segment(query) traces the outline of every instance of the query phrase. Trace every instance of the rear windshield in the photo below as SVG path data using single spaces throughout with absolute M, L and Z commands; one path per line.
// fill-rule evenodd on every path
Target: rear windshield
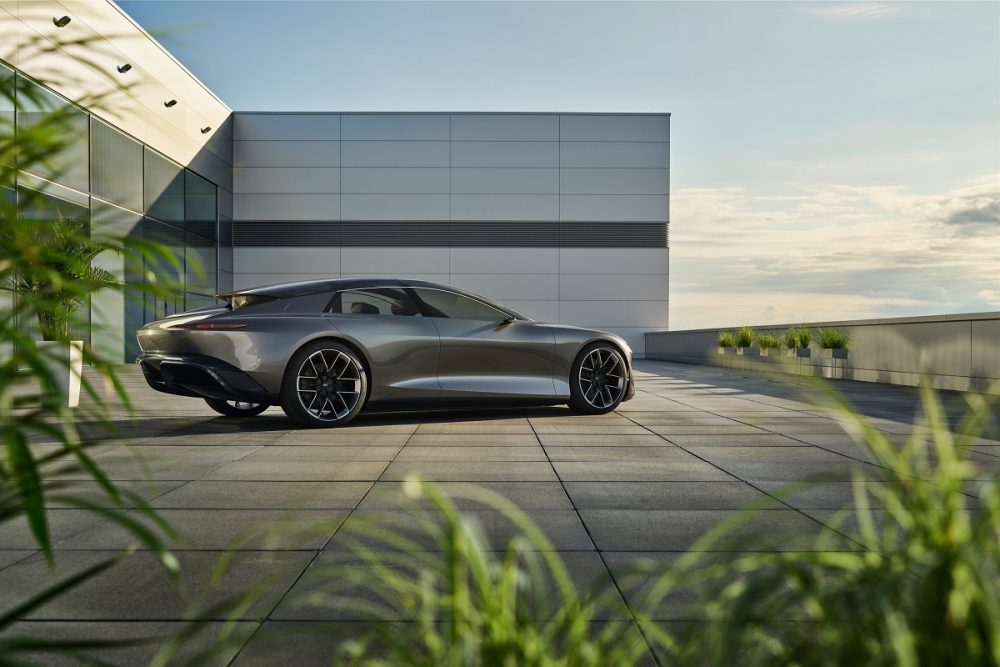
M 229 309 L 234 310 L 245 307 L 274 301 L 278 300 L 278 297 L 256 294 L 237 294 L 226 297 Z

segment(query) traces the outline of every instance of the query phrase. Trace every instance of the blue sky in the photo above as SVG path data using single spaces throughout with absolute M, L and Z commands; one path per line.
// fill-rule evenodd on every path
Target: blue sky
M 672 112 L 671 177 L 671 328 L 1000 309 L 1000 3 L 915 3 L 335 2 L 173 0 L 118 3 L 235 110 L 666 111 Z

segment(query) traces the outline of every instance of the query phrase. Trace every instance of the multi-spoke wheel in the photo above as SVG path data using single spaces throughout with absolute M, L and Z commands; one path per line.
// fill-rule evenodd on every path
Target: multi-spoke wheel
M 285 372 L 281 393 L 281 405 L 286 414 L 296 422 L 309 427 L 326 427 L 344 424 L 353 419 L 362 408 L 366 394 L 368 380 L 364 366 L 353 351 L 337 342 L 323 340 L 306 345 L 293 356 Z
M 227 400 L 206 398 L 205 401 L 213 410 L 222 415 L 229 417 L 237 418 L 250 417 L 258 415 L 265 411 L 270 405 L 264 404 L 234 400 Z
M 575 361 L 571 372 L 570 383 L 571 397 L 569 403 L 570 407 L 579 412 L 590 414 L 601 414 L 613 410 L 619 405 L 626 393 L 628 378 L 628 371 L 626 363 L 620 352 L 611 344 L 597 341 L 583 349 Z

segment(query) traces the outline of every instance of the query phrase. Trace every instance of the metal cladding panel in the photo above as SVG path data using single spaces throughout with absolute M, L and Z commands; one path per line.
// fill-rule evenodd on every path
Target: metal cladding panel
M 669 141 L 669 115 L 610 115 L 582 114 L 580 115 L 562 115 L 560 123 L 560 137 L 562 141 L 617 141 L 662 142 Z
M 534 221 L 559 220 L 559 195 L 517 194 L 453 194 L 451 198 L 451 218 L 458 220 L 529 220 Z
M 449 216 L 449 196 L 445 194 L 343 194 L 342 199 L 342 219 L 350 220 L 447 220 Z
M 576 324 L 580 326 L 602 327 L 620 325 L 653 328 L 666 328 L 668 319 L 668 301 L 664 299 L 656 301 L 629 301 L 620 297 L 612 300 L 560 300 L 560 322 Z
M 557 300 L 559 296 L 559 274 L 490 273 L 470 274 L 452 272 L 449 284 L 481 294 L 489 294 L 490 298 L 506 302 L 512 300 Z
M 446 114 L 346 114 L 342 116 L 341 135 L 342 140 L 448 140 L 450 136 L 450 116 Z
M 340 219 L 341 195 L 337 194 L 235 194 L 234 199 L 234 218 L 238 221 L 271 220 L 304 221 L 327 220 L 336 220 Z
M 451 116 L 451 139 L 459 141 L 559 141 L 559 119 L 558 115 L 518 114 L 456 114 Z
M 559 253 L 559 263 L 560 271 L 565 274 L 619 274 L 623 272 L 623 267 L 628 267 L 628 272 L 634 274 L 662 274 L 668 270 L 669 252 L 668 248 L 609 248 L 560 248 Z
M 669 172 L 665 169 L 615 169 L 605 168 L 571 169 L 562 168 L 559 175 L 561 192 L 565 194 L 658 194 L 667 195 L 669 190 Z
M 453 141 L 451 145 L 451 167 L 559 167 L 559 142 L 493 142 L 471 141 Z
M 260 273 L 320 273 L 327 272 L 340 273 L 340 251 L 336 247 L 307 245 L 297 246 L 263 247 L 238 247 L 234 249 L 234 262 L 237 270 L 241 273 L 247 272 Z
M 562 168 L 585 168 L 598 167 L 621 168 L 646 168 L 667 169 L 669 165 L 669 143 L 665 142 L 573 142 L 563 141 L 560 145 L 560 164 Z
M 238 167 L 340 167 L 340 142 L 327 140 L 295 141 L 268 141 L 233 141 L 233 165 Z
M 557 194 L 559 190 L 559 170 L 552 168 L 453 168 L 451 172 L 451 192 L 457 194 Z
M 448 248 L 377 247 L 373 248 L 358 247 L 342 253 L 342 275 L 368 274 L 379 274 L 398 277 L 402 274 L 410 278 L 415 274 L 425 274 L 433 272 L 447 276 Z
M 513 254 L 507 248 L 487 247 L 473 247 L 451 247 L 450 260 L 451 271 L 457 273 L 559 273 L 559 249 L 555 247 L 539 247 L 521 248 Z
M 616 300 L 627 294 L 629 300 L 640 301 L 661 301 L 667 293 L 668 285 L 667 266 L 662 266 L 663 274 L 635 274 L 631 273 L 611 274 L 579 274 L 564 277 L 560 282 L 559 295 L 561 299 L 572 300 Z M 619 267 L 624 271 L 626 267 Z
M 321 168 L 317 167 L 307 168 L 258 167 L 252 168 L 238 167 L 233 169 L 235 193 L 320 194 L 340 192 L 340 170 L 336 168 Z
M 450 163 L 450 143 L 446 141 L 342 141 L 341 146 L 341 158 L 343 167 L 448 167 Z
M 215 154 L 206 150 L 203 150 L 193 157 L 192 161 L 188 164 L 188 168 L 223 188 L 230 189 L 233 187 L 233 167 Z
M 560 200 L 560 212 L 562 220 L 570 220 L 604 222 L 631 221 L 658 221 L 665 222 L 669 219 L 668 196 L 664 195 L 561 195 Z
M 443 194 L 449 192 L 449 170 L 445 168 L 364 168 L 346 167 L 341 170 L 341 185 L 343 193 L 358 193 L 362 194 L 381 193 L 390 193 Z
M 233 138 L 240 141 L 249 140 L 339 140 L 341 131 L 341 119 L 340 114 L 273 113 L 238 113 L 234 113 L 233 128 L 234 134 Z

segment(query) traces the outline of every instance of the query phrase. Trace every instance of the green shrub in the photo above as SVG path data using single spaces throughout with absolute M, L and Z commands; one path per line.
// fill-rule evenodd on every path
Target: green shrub
M 821 348 L 828 349 L 848 349 L 849 343 L 849 335 L 834 329 L 821 329 L 819 333 L 819 344 Z
M 729 331 L 720 331 L 718 335 L 718 347 L 736 347 L 736 336 L 735 332 Z
M 762 349 L 780 349 L 782 342 L 778 336 L 772 334 L 759 334 L 757 338 L 758 345 Z
M 785 347 L 789 349 L 808 349 L 811 341 L 811 330 L 806 327 L 792 327 L 786 331 L 783 338 Z
M 736 335 L 737 347 L 744 348 L 750 348 L 755 338 L 755 332 L 750 326 L 744 326 L 739 329 Z

